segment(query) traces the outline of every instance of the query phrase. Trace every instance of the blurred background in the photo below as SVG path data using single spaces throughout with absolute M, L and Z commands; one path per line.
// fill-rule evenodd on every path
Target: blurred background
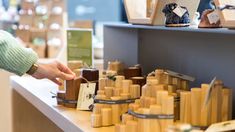
M 19 41 L 23 45 L 30 48 L 34 49 L 38 54 L 40 58 L 57 58 L 65 47 L 66 43 L 66 28 L 86 28 L 93 29 L 93 43 L 95 63 L 96 67 L 102 67 L 103 49 L 103 25 L 106 23 L 115 22 L 127 22 L 127 20 L 122 0 L 0 0 L 0 29 L 5 30 L 13 34 Z M 0 132 L 12 132 L 12 117 L 11 113 L 12 109 L 11 102 L 11 91 L 9 82 L 9 78 L 10 74 L 4 71 L 0 71 L 0 81 L 1 85 L 0 100 L 1 107 L 0 108 Z M 210 0 L 202 0 L 198 9 L 200 13 L 205 9 L 211 8 L 209 4 Z

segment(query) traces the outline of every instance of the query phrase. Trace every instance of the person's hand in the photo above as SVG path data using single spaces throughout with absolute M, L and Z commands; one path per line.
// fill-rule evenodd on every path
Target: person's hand
M 47 64 L 38 64 L 38 68 L 34 74 L 32 74 L 33 77 L 37 79 L 41 79 L 46 78 L 50 80 L 59 85 L 62 85 L 62 83 L 58 81 L 58 77 L 59 78 L 63 80 L 71 80 L 75 78 L 75 73 L 72 72 L 69 68 L 57 61 L 54 61 L 54 62 Z

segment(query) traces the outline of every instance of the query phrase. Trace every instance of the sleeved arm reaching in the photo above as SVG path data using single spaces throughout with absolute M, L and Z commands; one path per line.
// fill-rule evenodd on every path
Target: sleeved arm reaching
M 37 62 L 38 58 L 37 54 L 31 49 L 24 48 L 24 47 L 20 45 L 14 37 L 10 34 L 4 31 L 0 30 L 0 68 L 16 74 L 20 76 L 21 76 L 27 72 L 33 64 Z

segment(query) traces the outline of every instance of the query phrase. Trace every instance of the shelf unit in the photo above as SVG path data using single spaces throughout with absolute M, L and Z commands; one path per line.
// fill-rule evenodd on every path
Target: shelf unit
M 130 66 L 137 64 L 141 64 L 145 75 L 157 68 L 162 68 L 172 70 L 196 77 L 196 81 L 191 84 L 191 87 L 195 87 L 200 86 L 201 83 L 209 83 L 213 78 L 215 76 L 223 81 L 226 86 L 235 89 L 235 82 L 233 76 L 235 76 L 235 30 L 225 29 L 227 28 L 215 29 L 200 29 L 193 27 L 169 28 L 162 26 L 149 26 L 125 24 L 106 24 L 104 27 L 104 66 L 107 67 L 107 62 L 111 60 L 119 60 L 125 63 L 125 65 Z M 235 109 L 235 97 L 233 97 L 233 109 Z M 235 118 L 235 111 L 233 111 L 233 118 Z M 235 95 L 235 90 L 232 91 Z

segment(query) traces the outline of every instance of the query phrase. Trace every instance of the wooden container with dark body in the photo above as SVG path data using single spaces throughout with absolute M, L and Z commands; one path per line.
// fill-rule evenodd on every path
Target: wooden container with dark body
M 80 85 L 82 80 L 81 78 L 77 78 L 73 80 L 67 80 L 65 83 L 66 88 L 65 99 L 66 101 L 64 105 L 66 107 L 72 108 L 76 108 L 77 104 L 78 103 L 72 103 L 68 101 L 72 101 L 76 102 L 78 98 L 80 87 Z
M 97 94 L 98 89 L 99 75 L 99 70 L 97 69 L 82 69 L 82 77 L 89 81 L 97 83 L 96 84 L 95 95 Z M 87 83 L 83 78 L 82 83 Z
M 142 76 L 142 71 L 141 67 L 137 66 L 133 66 L 135 67 L 130 67 L 126 69 L 124 69 L 124 73 L 125 79 L 130 79 L 131 77 L 135 77 Z

